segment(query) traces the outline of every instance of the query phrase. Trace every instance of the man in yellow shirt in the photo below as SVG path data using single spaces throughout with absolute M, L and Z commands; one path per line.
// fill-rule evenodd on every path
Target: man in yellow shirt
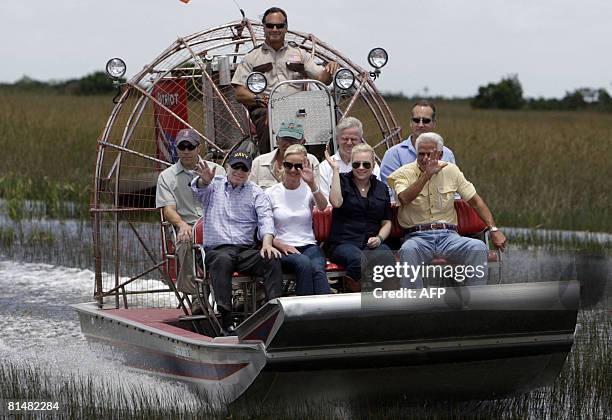
M 452 163 L 440 161 L 444 144 L 442 137 L 436 133 L 428 132 L 420 135 L 416 140 L 417 160 L 401 167 L 388 176 L 388 183 L 394 190 L 401 205 L 398 214 L 399 225 L 405 229 L 406 239 L 399 252 L 402 263 L 408 265 L 408 275 L 402 281 L 402 287 L 415 288 L 422 288 L 421 274 L 424 266 L 436 257 L 442 257 L 456 264 L 463 264 L 462 270 L 471 274 L 462 277 L 468 279 L 470 284 L 486 284 L 487 247 L 483 241 L 460 236 L 457 232 L 457 215 L 454 208 L 454 194 L 457 193 L 473 207 L 489 228 L 493 245 L 503 251 L 506 241 L 504 234 L 496 227 L 493 217 L 485 202 L 476 192 L 475 188 L 464 176 L 458 167 Z

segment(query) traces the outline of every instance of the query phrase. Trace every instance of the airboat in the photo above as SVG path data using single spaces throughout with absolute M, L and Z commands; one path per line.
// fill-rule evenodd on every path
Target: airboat
M 235 99 L 230 79 L 242 56 L 264 40 L 262 24 L 246 18 L 178 39 L 139 73 L 120 85 L 110 117 L 98 141 L 91 210 L 95 264 L 94 302 L 75 304 L 85 338 L 118 355 L 128 366 L 193 386 L 225 404 L 241 398 L 301 398 L 332 399 L 389 396 L 488 398 L 525 391 L 551 383 L 557 376 L 573 343 L 580 287 L 576 281 L 496 284 L 447 288 L 443 298 L 426 297 L 377 303 L 367 299 L 369 293 L 343 293 L 314 296 L 285 296 L 258 306 L 256 280 L 237 277 L 236 293 L 244 302 L 254 301 L 237 327 L 237 336 L 226 337 L 218 335 L 210 316 L 190 317 L 190 300 L 174 288 L 177 264 L 160 210 L 155 207 L 155 186 L 158 173 L 178 160 L 174 138 L 179 130 L 189 127 L 198 131 L 206 144 L 206 159 L 222 162 L 232 149 L 253 141 L 254 134 L 246 109 Z M 387 52 L 376 48 L 369 59 L 375 70 L 366 70 L 311 34 L 288 30 L 287 38 L 320 63 L 335 60 L 341 67 L 331 87 L 309 80 L 299 81 L 306 87 L 297 94 L 272 96 L 269 104 L 271 139 L 281 120 L 290 117 L 303 118 L 309 148 L 315 151 L 328 143 L 335 148 L 335 122 L 345 116 L 356 116 L 364 123 L 364 136 L 381 157 L 387 148 L 401 141 L 399 124 L 374 83 Z M 110 60 L 108 71 L 116 76 L 122 74 L 121 60 Z M 252 76 L 253 89 L 261 89 L 262 75 Z M 323 214 L 317 231 L 330 221 Z M 342 267 L 329 267 L 330 277 Z

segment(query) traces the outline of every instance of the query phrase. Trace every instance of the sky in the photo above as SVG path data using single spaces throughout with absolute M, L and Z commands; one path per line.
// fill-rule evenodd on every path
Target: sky
M 0 82 L 12 82 L 25 75 L 40 80 L 62 80 L 79 77 L 103 68 L 109 58 L 119 56 L 127 62 L 129 78 L 178 38 L 241 18 L 236 1 L 251 19 L 259 19 L 267 7 L 280 6 L 288 12 L 290 29 L 313 34 L 363 67 L 367 69 L 367 52 L 379 45 L 388 51 L 389 61 L 376 84 L 383 92 L 401 92 L 408 95 L 423 94 L 463 97 L 476 95 L 479 86 L 498 81 L 505 76 L 517 73 L 526 97 L 561 97 L 568 91 L 583 87 L 605 88 L 612 94 L 612 0 L 468 0 L 464 1 L 442 0 L 417 1 L 409 0 L 318 0 L 300 1 L 230 0 L 192 0 L 187 4 L 174 0 L 3 0 L 0 4 Z

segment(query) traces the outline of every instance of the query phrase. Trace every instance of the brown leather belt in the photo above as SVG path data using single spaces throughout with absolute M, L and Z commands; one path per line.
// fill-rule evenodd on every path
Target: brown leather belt
M 430 224 L 423 224 L 414 226 L 405 230 L 405 234 L 410 234 L 415 232 L 446 229 L 450 230 L 457 231 L 457 226 L 453 224 L 443 223 L 432 223 Z

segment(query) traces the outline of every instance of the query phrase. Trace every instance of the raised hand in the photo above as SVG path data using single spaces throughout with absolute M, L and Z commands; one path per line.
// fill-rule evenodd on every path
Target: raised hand
M 339 170 L 339 165 L 337 161 L 330 155 L 329 150 L 329 145 L 327 145 L 324 153 L 326 161 L 328 162 L 332 169 L 333 170 Z
M 301 178 L 311 187 L 315 185 L 314 177 L 314 173 L 312 167 L 312 165 L 309 160 L 305 157 L 302 163 L 302 168 L 300 171 Z
M 196 166 L 196 171 L 195 169 L 196 174 L 200 177 L 204 184 L 209 184 L 215 176 L 216 167 L 210 168 L 204 160 L 200 159 Z
M 425 174 L 430 178 L 434 175 L 441 171 L 449 163 L 440 161 L 436 158 L 432 158 L 426 157 L 423 162 Z

